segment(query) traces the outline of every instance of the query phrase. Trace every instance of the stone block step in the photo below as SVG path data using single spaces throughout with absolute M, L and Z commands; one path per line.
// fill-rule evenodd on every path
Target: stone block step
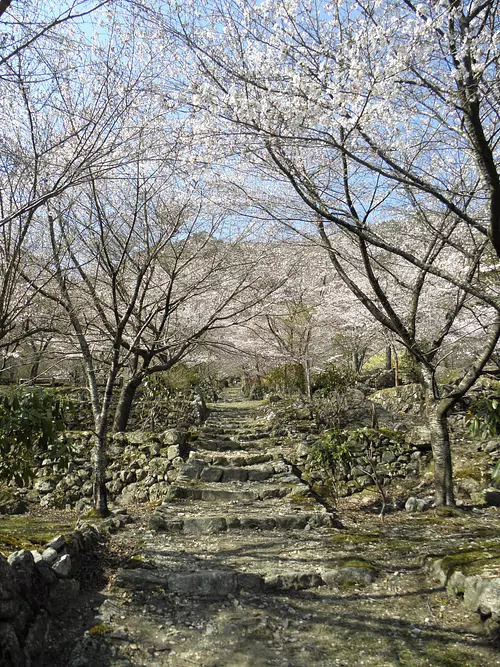
M 233 437 L 241 442 L 253 442 L 256 440 L 268 440 L 271 434 L 267 431 L 254 431 L 253 433 L 241 434 L 237 434 Z
M 237 453 L 230 455 L 218 454 L 208 455 L 204 457 L 205 463 L 216 466 L 228 467 L 232 466 L 239 467 L 255 466 L 268 463 L 274 460 L 273 454 L 269 453 L 248 453 L 243 450 L 242 453 Z
M 241 451 L 241 443 L 228 439 L 224 440 L 214 439 L 207 439 L 200 437 L 196 442 L 196 448 L 207 451 Z
M 223 483 L 252 481 L 261 482 L 270 479 L 274 474 L 274 470 L 272 466 L 264 467 L 257 467 L 249 468 L 232 466 L 230 467 L 208 466 L 201 471 L 199 479 L 203 482 Z
M 282 498 L 291 490 L 284 487 L 257 485 L 259 484 L 252 485 L 252 489 L 225 488 L 192 486 L 184 486 L 172 484 L 168 490 L 166 500 L 195 500 L 219 502 L 252 502 L 269 498 Z
M 214 420 L 210 418 L 210 419 L 206 421 L 202 428 L 203 429 L 216 429 L 227 432 L 229 431 L 234 432 L 250 432 L 256 430 L 270 432 L 269 424 L 267 423 L 254 420 L 232 422 L 228 420 Z
M 156 532 L 179 533 L 186 535 L 208 535 L 237 530 L 284 531 L 323 528 L 334 528 L 335 522 L 331 515 L 324 512 L 295 513 L 283 514 L 276 513 L 272 515 L 260 514 L 227 514 L 221 515 L 173 517 L 164 512 L 160 509 L 151 516 L 148 527 Z
M 325 585 L 325 581 L 318 572 L 311 571 L 293 572 L 284 572 L 278 575 L 267 576 L 259 574 L 229 570 L 200 570 L 193 572 L 171 572 L 164 570 L 136 569 L 122 569 L 118 570 L 114 580 L 114 585 L 126 589 L 135 589 L 144 590 L 161 588 L 167 593 L 196 597 L 223 598 L 236 595 L 243 591 L 254 593 L 267 593 L 316 588 Z

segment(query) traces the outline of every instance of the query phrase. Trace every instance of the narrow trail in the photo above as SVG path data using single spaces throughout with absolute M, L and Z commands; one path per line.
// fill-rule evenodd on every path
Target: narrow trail
M 492 526 L 490 515 L 478 516 L 474 524 L 456 519 L 443 524 L 404 517 L 380 524 L 373 513 L 360 518 L 346 511 L 347 529 L 334 529 L 332 519 L 314 500 L 303 501 L 304 487 L 282 459 L 282 445 L 271 438 L 257 402 L 242 403 L 239 390 L 230 388 L 214 408 L 166 501 L 112 537 L 112 548 L 128 555 L 114 572 L 109 585 L 90 600 L 86 614 L 79 615 L 80 640 L 69 660 L 49 663 L 79 667 L 100 667 L 124 665 L 159 667 L 287 667 L 336 666 L 353 667 L 440 666 L 455 667 L 500 665 L 499 656 L 458 601 L 447 598 L 438 584 L 433 583 L 422 567 L 422 555 L 438 551 L 446 531 L 446 546 L 458 547 L 489 530 L 498 535 L 498 525 Z M 85 627 L 95 629 L 81 639 Z

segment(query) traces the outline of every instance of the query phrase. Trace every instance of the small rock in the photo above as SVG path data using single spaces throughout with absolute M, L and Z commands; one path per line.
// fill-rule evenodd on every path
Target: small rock
M 483 495 L 485 503 L 489 506 L 494 507 L 500 507 L 500 491 L 492 488 L 484 489 Z
M 58 556 L 58 552 L 54 549 L 52 547 L 48 547 L 43 551 L 41 555 L 43 560 L 50 564 L 54 563 L 57 560 Z
M 51 540 L 47 543 L 46 548 L 50 548 L 54 549 L 58 552 L 66 543 L 66 539 L 64 535 L 59 535 Z
M 408 512 L 422 512 L 426 510 L 427 505 L 426 501 L 422 499 L 418 499 L 414 497 L 409 497 L 405 504 L 405 510 Z
M 71 558 L 68 554 L 62 556 L 53 564 L 52 569 L 59 577 L 66 578 L 70 576 L 72 567 Z

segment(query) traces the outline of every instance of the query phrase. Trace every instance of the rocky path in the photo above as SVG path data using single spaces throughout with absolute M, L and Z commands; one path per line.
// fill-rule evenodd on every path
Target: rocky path
M 498 516 L 485 511 L 473 517 L 445 519 L 430 515 L 389 517 L 384 525 L 374 515 L 342 511 L 346 529 L 335 528 L 335 520 L 314 502 L 283 458 L 282 444 L 273 440 L 257 404 L 243 404 L 236 389 L 229 390 L 212 413 L 167 500 L 113 536 L 112 549 L 123 555 L 121 566 L 113 570 L 108 587 L 88 597 L 85 604 L 61 621 L 60 632 L 67 631 L 75 643 L 71 656 L 65 654 L 56 635 L 46 664 L 97 667 L 125 665 L 160 667 L 260 667 L 352 666 L 395 667 L 400 665 L 461 667 L 500 665 L 498 654 L 482 633 L 476 619 L 465 612 L 459 600 L 448 597 L 423 569 L 423 555 L 441 552 L 498 536 Z

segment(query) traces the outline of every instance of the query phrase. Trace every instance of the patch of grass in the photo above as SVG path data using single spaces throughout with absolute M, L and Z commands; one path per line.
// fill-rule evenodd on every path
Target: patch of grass
M 486 568 L 497 567 L 500 571 L 500 541 L 495 544 L 491 544 L 487 545 L 483 548 L 479 547 L 472 549 L 463 550 L 456 553 L 445 556 L 441 562 L 441 566 L 448 578 L 454 571 L 461 571 L 464 575 L 468 576 L 481 573 Z
M 4 556 L 14 551 L 22 549 L 37 550 L 42 547 L 51 539 L 61 534 L 69 533 L 73 531 L 75 522 L 70 520 L 52 520 L 22 515 L 16 515 L 14 516 L 2 516 L 0 520 L 0 553 Z
M 473 468 L 468 468 L 460 470 L 456 470 L 454 473 L 454 477 L 458 479 L 472 479 L 480 483 L 482 479 L 482 472 L 480 468 L 475 467 Z
M 108 634 L 113 631 L 113 627 L 105 623 L 101 623 L 97 625 L 96 625 L 89 629 L 89 634 L 94 637 L 98 636 L 102 636 Z
M 430 660 L 431 664 L 441 667 L 473 667 L 478 664 L 475 662 L 471 662 L 468 656 L 459 648 L 448 645 L 450 644 L 441 645 L 437 644 L 432 644 L 426 645 L 425 649 L 426 657 Z
M 353 545 L 362 544 L 372 543 L 378 541 L 381 536 L 379 533 L 353 534 L 345 533 L 340 533 L 330 537 L 329 541 L 335 544 L 344 544 L 348 543 Z
M 341 566 L 346 568 L 349 567 L 362 569 L 366 569 L 374 571 L 378 569 L 373 565 L 364 559 L 358 558 L 354 558 L 352 559 L 346 559 L 341 562 Z

